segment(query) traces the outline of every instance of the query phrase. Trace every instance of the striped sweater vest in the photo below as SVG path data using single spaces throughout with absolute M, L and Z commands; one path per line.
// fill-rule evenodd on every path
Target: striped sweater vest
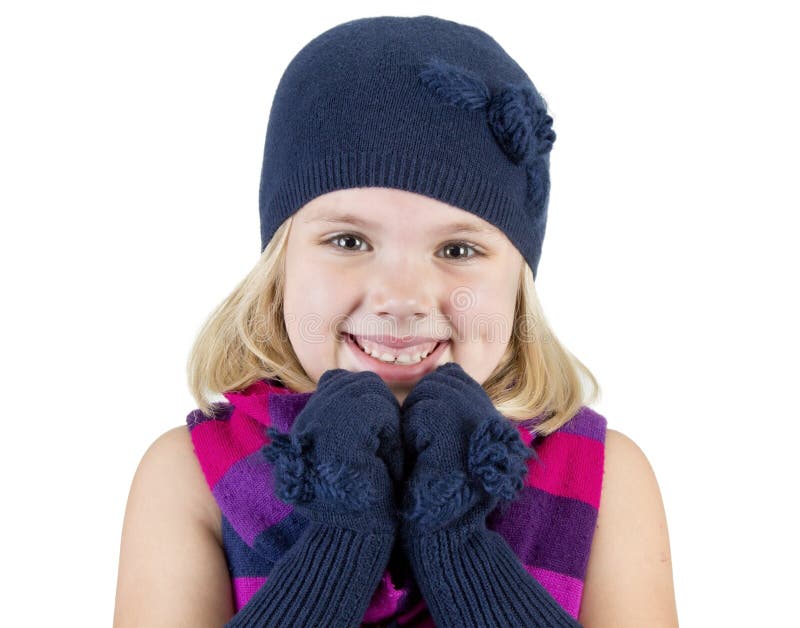
M 266 379 L 255 382 L 243 391 L 226 393 L 227 404 L 218 404 L 213 419 L 196 409 L 186 417 L 195 453 L 221 514 L 223 548 L 230 575 L 234 602 L 237 613 L 267 579 L 274 564 L 300 536 L 307 522 L 292 506 L 279 500 L 273 490 L 271 466 L 260 451 L 270 441 L 265 428 L 272 425 L 286 433 L 312 393 L 297 393 L 282 386 L 277 380 Z M 603 472 L 606 418 L 584 405 L 569 422 L 547 437 L 531 435 L 529 421 L 517 423 L 523 441 L 534 449 L 538 456 L 530 458 L 523 488 L 513 501 L 501 504 L 487 517 L 487 527 L 503 536 L 525 568 L 574 619 L 578 617 L 587 565 L 598 512 Z M 362 625 L 434 626 L 405 559 L 395 551 L 362 621 Z

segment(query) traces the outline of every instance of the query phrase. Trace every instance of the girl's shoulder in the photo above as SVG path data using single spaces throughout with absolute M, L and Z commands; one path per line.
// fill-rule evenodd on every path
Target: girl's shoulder
M 221 511 L 209 488 L 196 455 L 188 426 L 184 424 L 166 431 L 153 442 L 146 455 L 154 459 L 150 463 L 162 467 L 161 474 L 166 482 L 171 483 L 176 493 L 184 496 L 187 506 L 194 515 L 214 536 L 221 545 Z
M 620 431 L 607 429 L 601 495 L 595 533 L 589 558 L 579 622 L 584 625 L 637 625 L 646 617 L 648 626 L 678 626 L 677 622 L 670 546 L 665 509 L 656 475 L 646 455 L 635 441 Z
M 123 522 L 114 625 L 220 625 L 231 616 L 233 605 L 226 562 L 220 541 L 219 520 L 215 513 L 216 508 L 194 455 L 187 428 L 182 426 L 167 431 L 156 438 L 142 456 L 131 484 Z

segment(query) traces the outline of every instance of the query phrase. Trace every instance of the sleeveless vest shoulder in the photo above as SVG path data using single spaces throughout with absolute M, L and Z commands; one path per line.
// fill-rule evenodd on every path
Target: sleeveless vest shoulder
M 299 538 L 308 522 L 274 494 L 271 466 L 260 451 L 270 441 L 265 429 L 273 425 L 285 433 L 313 393 L 297 393 L 279 385 L 276 380 L 259 380 L 241 392 L 225 393 L 226 404 L 217 404 L 213 417 L 194 409 L 186 419 L 196 455 L 208 485 L 222 513 L 222 542 L 230 576 L 235 609 L 237 613 L 266 581 L 274 564 Z M 589 556 L 598 513 L 603 474 L 606 418 L 585 406 L 561 428 L 547 437 L 535 436 L 521 424 L 517 424 L 522 440 L 534 449 L 537 455 L 529 459 L 524 487 L 513 501 L 500 504 L 488 517 L 486 526 L 503 537 L 526 569 L 574 619 L 578 617 Z M 434 626 L 405 560 L 395 551 L 361 625 Z

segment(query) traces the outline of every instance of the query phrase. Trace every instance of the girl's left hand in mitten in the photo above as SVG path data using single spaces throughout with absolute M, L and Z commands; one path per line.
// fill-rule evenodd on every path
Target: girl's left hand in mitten
M 405 489 L 400 536 L 411 567 L 436 625 L 446 627 L 528 626 L 555 628 L 574 628 L 580 626 L 527 571 L 502 536 L 486 528 L 486 517 L 501 500 L 512 500 L 522 488 L 529 458 L 536 453 L 524 444 L 517 428 L 497 411 L 483 388 L 456 363 L 447 363 L 421 378 L 401 406 L 401 429 L 410 473 Z
M 417 536 L 445 528 L 476 529 L 484 526 L 487 515 L 501 499 L 511 500 L 522 487 L 527 470 L 526 460 L 535 453 L 523 443 L 516 427 L 497 411 L 483 388 L 456 363 L 450 362 L 440 366 L 420 380 L 405 400 L 401 409 L 402 434 L 409 465 L 414 463 L 403 500 L 405 519 L 403 530 L 405 536 Z

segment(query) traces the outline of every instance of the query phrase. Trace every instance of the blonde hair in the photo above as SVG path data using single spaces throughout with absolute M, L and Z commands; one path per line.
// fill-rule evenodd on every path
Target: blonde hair
M 200 410 L 212 417 L 215 411 L 212 396 L 229 391 L 242 390 L 257 380 L 279 378 L 284 385 L 297 392 L 312 392 L 317 386 L 305 372 L 294 352 L 284 325 L 283 306 L 285 255 L 293 215 L 278 228 L 254 267 L 207 319 L 196 338 L 187 363 L 187 373 L 191 392 Z M 523 264 L 515 309 L 513 332 L 503 357 L 482 386 L 499 412 L 513 421 L 530 421 L 531 430 L 545 437 L 570 420 L 582 406 L 593 403 L 600 394 L 599 384 L 587 367 L 560 344 L 546 322 L 536 293 L 532 271 L 528 264 Z M 587 379 L 588 391 L 584 387 L 581 376 Z

